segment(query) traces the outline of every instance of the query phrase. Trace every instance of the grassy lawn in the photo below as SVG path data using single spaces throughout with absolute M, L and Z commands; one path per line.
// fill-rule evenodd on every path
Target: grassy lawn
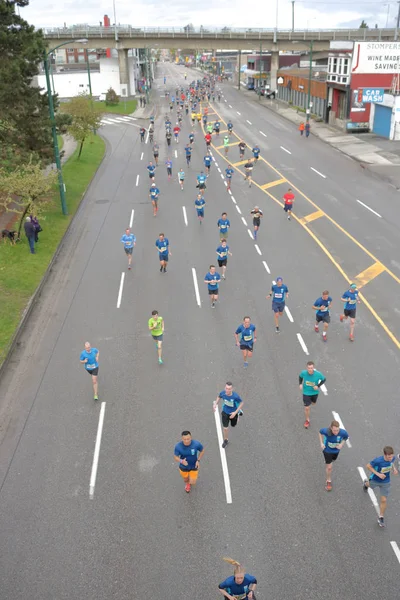
M 96 101 L 95 104 L 101 107 L 104 112 L 117 114 L 126 115 L 133 113 L 136 110 L 137 100 L 128 100 L 124 101 L 121 98 L 119 104 L 115 106 L 107 106 L 104 102 Z
M 14 246 L 0 243 L 0 364 L 4 361 L 15 331 L 28 302 L 41 280 L 53 256 L 55 251 L 77 208 L 105 153 L 105 145 L 103 139 L 99 136 L 93 136 L 85 144 L 79 162 L 77 158 L 78 148 L 65 164 L 63 168 L 63 173 L 67 191 L 67 200 L 69 215 L 66 217 L 62 215 L 58 190 L 54 192 L 54 203 L 47 212 L 40 216 L 40 222 L 44 231 L 38 235 L 40 240 L 36 247 L 36 254 L 30 254 L 28 244 L 22 229 L 21 242 Z

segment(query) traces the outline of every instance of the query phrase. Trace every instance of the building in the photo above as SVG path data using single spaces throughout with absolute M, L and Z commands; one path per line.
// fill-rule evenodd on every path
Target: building
M 278 72 L 278 98 L 298 108 L 306 113 L 308 105 L 309 80 L 309 67 L 307 68 L 294 68 L 280 69 Z M 327 120 L 327 87 L 326 80 L 327 74 L 326 70 L 321 70 L 321 66 L 316 65 L 312 67 L 312 73 L 310 91 L 310 113 L 323 120 Z
M 247 61 L 247 65 L 241 69 L 246 79 L 245 83 L 248 89 L 256 89 L 260 87 L 270 86 L 271 76 L 272 57 L 271 53 L 262 53 L 260 54 L 251 54 L 244 57 Z M 279 54 L 279 68 L 299 65 L 300 59 L 301 58 L 299 54 Z

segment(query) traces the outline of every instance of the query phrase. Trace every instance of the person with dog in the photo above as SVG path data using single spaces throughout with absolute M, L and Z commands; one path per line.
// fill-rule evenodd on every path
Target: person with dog
M 35 252 L 35 235 L 36 233 L 34 224 L 33 224 L 30 216 L 27 216 L 24 225 L 25 234 L 28 240 L 30 251 L 33 255 Z

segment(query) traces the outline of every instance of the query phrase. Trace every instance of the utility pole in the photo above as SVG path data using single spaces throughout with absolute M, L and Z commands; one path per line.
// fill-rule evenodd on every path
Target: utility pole
M 260 39 L 260 58 L 259 77 L 258 96 L 259 101 L 261 101 L 261 82 L 262 64 L 262 42 Z
M 398 37 L 398 32 L 400 25 L 400 0 L 398 0 L 398 9 L 397 20 L 395 34 L 395 41 L 397 41 Z
M 313 46 L 313 40 L 311 40 L 310 45 L 310 51 L 309 70 L 308 89 L 307 100 L 306 121 L 308 123 L 310 119 L 310 114 L 311 106 L 310 108 L 311 94 L 312 72 L 312 68 Z
M 295 0 L 292 0 L 292 32 L 294 32 L 295 13 Z
M 239 50 L 238 53 L 238 90 L 240 90 L 241 82 L 241 50 Z

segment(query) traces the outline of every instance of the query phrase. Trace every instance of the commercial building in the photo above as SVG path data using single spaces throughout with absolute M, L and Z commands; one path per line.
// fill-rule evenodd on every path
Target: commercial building
M 274 79 L 271 75 L 271 70 L 292 66 L 299 65 L 301 56 L 298 54 L 280 54 L 263 53 L 259 54 L 255 54 L 245 55 L 245 59 L 248 64 L 241 69 L 246 79 L 245 83 L 248 89 L 255 89 L 270 85 Z M 275 57 L 279 58 L 277 65 L 272 64 Z
M 307 108 L 309 87 L 310 84 L 310 113 L 324 120 L 327 120 L 327 90 L 326 79 L 327 75 L 326 70 L 321 70 L 321 66 L 313 66 L 312 71 L 311 82 L 309 76 L 309 68 L 298 68 L 280 69 L 278 73 L 278 98 L 306 112 Z

